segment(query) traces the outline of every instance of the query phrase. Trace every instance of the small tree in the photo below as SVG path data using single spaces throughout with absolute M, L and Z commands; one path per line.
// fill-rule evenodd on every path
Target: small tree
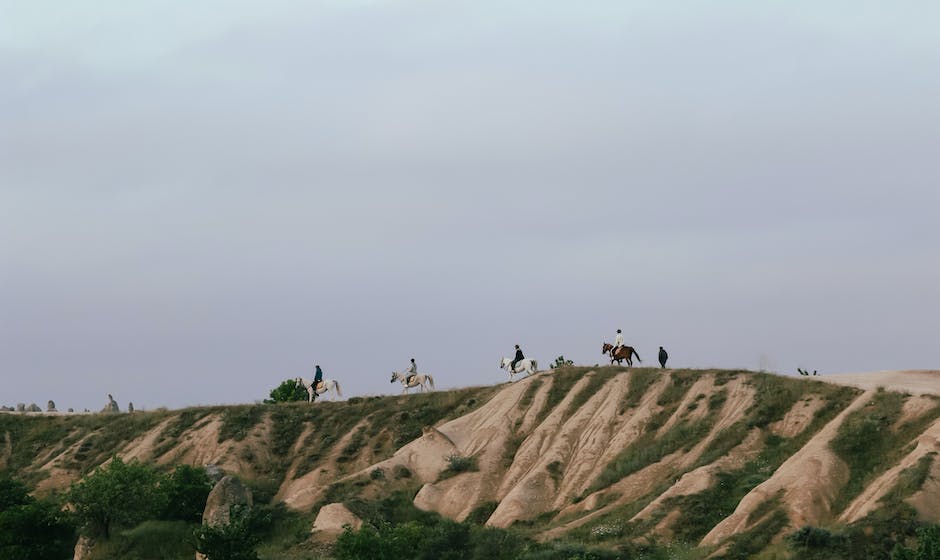
M 160 485 L 160 489 L 165 496 L 166 506 L 162 518 L 170 520 L 181 520 L 189 522 L 197 522 L 201 520 L 208 496 L 212 489 L 213 484 L 204 468 L 185 465 L 177 465 L 173 472 L 169 473 Z
M 117 456 L 106 466 L 97 468 L 93 473 L 80 482 L 72 484 L 67 500 L 72 504 L 75 514 L 86 531 L 109 539 L 112 525 L 133 526 L 145 520 L 154 518 L 166 507 L 165 496 L 158 487 L 161 477 L 150 467 L 135 461 L 126 464 Z
M 235 505 L 230 508 L 230 523 L 221 525 L 203 525 L 194 531 L 196 550 L 206 556 L 208 560 L 259 560 L 255 548 L 261 539 L 260 535 L 271 521 L 270 515 L 263 514 L 258 509 L 242 505 Z
M 0 560 L 20 560 L 26 558 L 33 560 L 58 560 L 69 556 L 74 544 L 75 530 L 68 513 L 62 511 L 55 503 L 37 500 L 28 494 L 28 488 L 20 482 L 9 479 L 0 479 Z
M 552 367 L 556 368 L 568 366 L 574 366 L 574 362 L 571 360 L 567 360 L 563 355 L 557 357 Z
M 308 400 L 308 393 L 306 389 L 303 385 L 298 383 L 293 379 L 287 379 L 281 383 L 278 387 L 270 391 L 270 397 L 263 402 L 270 404 L 281 402 L 289 402 L 304 401 Z

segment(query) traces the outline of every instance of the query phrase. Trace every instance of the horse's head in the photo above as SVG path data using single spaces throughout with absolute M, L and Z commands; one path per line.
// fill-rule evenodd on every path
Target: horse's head
M 391 377 L 390 383 L 394 383 L 397 379 L 398 375 L 396 372 L 392 372 Z
M 604 342 L 602 348 L 602 354 L 605 354 L 610 351 L 613 347 L 611 344 Z

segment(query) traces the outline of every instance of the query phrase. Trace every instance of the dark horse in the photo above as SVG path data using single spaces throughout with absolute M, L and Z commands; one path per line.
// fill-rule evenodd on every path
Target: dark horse
M 616 353 L 611 355 L 611 365 L 616 361 L 620 365 L 622 360 L 626 360 L 628 367 L 633 366 L 632 357 L 636 356 L 638 362 L 642 363 L 640 357 L 633 347 L 627 346 L 621 346 Z M 602 348 L 602 354 L 608 354 L 614 349 L 613 345 L 605 342 Z

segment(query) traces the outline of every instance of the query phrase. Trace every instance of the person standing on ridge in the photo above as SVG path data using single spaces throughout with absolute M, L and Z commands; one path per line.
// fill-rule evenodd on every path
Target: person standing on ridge
M 518 344 L 515 344 L 515 356 L 511 363 L 510 367 L 510 371 L 515 372 L 515 367 L 517 363 L 525 359 L 523 353 Z
M 410 385 L 417 374 L 417 368 L 416 363 L 414 358 L 412 357 L 410 365 L 406 371 L 407 375 L 406 381 L 406 385 Z
M 668 354 L 665 349 L 661 346 L 659 348 L 659 363 L 661 364 L 661 368 L 665 368 L 666 367 L 666 363 L 668 359 Z

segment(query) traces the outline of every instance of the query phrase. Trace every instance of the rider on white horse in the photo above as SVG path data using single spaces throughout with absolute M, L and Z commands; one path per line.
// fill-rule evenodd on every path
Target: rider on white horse
M 518 343 L 515 346 L 515 356 L 510 365 L 510 371 L 515 372 L 515 367 L 517 363 L 525 359 L 523 354 Z
M 322 381 L 323 377 L 323 373 L 321 369 L 320 365 L 315 365 L 315 374 L 312 385 L 313 389 L 313 394 L 312 398 L 315 399 L 317 395 L 316 390 L 318 386 Z
M 407 374 L 406 384 L 411 384 L 417 374 L 417 368 L 416 363 L 414 358 L 411 358 L 411 362 L 405 373 Z

